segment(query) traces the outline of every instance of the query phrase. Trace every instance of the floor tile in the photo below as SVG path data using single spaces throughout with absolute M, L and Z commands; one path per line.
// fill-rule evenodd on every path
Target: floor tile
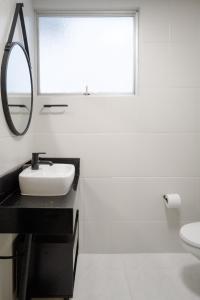
M 99 255 L 85 254 L 78 257 L 80 258 L 78 266 L 76 279 L 74 296 L 74 300 L 113 300 L 111 299 L 120 300 L 131 300 L 127 281 L 124 272 L 121 257 L 117 255 Z
M 153 254 L 147 253 L 145 254 L 80 254 L 78 262 L 76 280 L 73 300 L 148 300 L 195 300 L 200 299 L 200 263 L 196 258 L 189 254 L 159 253 Z

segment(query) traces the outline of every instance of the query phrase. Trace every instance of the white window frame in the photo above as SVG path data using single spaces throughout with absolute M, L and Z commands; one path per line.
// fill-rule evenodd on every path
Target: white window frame
M 136 96 L 138 89 L 138 38 L 139 40 L 138 33 L 138 16 L 139 12 L 138 10 L 124 11 L 85 11 L 55 11 L 43 10 L 39 10 L 35 12 L 36 18 L 36 73 L 37 77 L 36 84 L 37 95 L 40 96 L 86 96 L 83 90 L 83 93 L 41 93 L 40 90 L 40 71 L 39 73 L 40 68 L 39 45 L 39 18 L 43 16 L 50 17 L 66 16 L 66 17 L 70 16 L 75 17 L 83 16 L 88 17 L 105 17 L 103 16 L 112 17 L 133 17 L 134 23 L 134 41 L 133 39 L 134 47 L 134 51 L 133 68 L 134 74 L 133 89 L 133 93 L 91 93 L 87 96 Z

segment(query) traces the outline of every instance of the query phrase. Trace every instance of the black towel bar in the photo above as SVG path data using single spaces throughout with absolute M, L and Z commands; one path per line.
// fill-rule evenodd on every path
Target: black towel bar
M 66 104 L 46 104 L 42 106 L 45 108 L 58 107 L 68 107 L 68 105 Z

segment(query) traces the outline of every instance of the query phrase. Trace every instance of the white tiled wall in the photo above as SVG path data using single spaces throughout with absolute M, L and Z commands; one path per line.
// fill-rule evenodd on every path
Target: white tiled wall
M 31 127 L 26 135 L 22 137 L 15 137 L 9 130 L 6 123 L 3 112 L 2 104 L 0 100 L 0 175 L 1 175 L 7 172 L 11 169 L 16 168 L 17 165 L 21 164 L 28 159 L 30 159 L 30 155 L 32 150 L 32 125 Z M 19 1 L 9 0 L 5 0 L 7 1 L 0 0 L 0 63 L 2 60 L 5 44 L 7 40 L 13 16 L 15 9 L 15 4 Z M 24 11 L 27 33 L 32 63 L 33 61 L 33 20 L 34 22 L 32 4 L 31 0 L 25 0 L 24 3 Z
M 32 127 L 29 131 L 28 134 L 23 137 L 14 137 L 10 132 L 7 127 L 3 113 L 2 104 L 0 98 L 0 176 L 6 173 L 17 166 L 25 162 L 29 158 L 32 151 L 32 133 L 31 135 Z M 6 41 L 7 41 L 11 23 L 15 9 L 15 5 L 17 1 L 13 0 L 0 0 L 0 62 L 1 62 Z M 11 271 L 12 267 L 12 261 L 4 261 L 0 260 L 0 300 L 8 300 L 12 299 L 12 275 Z M 32 4 L 31 0 L 24 0 L 24 9 L 25 19 L 27 31 L 32 58 L 33 59 L 33 46 L 32 42 L 33 22 L 33 13 Z M 13 239 L 12 235 L 5 235 L 0 235 L 0 255 L 7 255 L 11 254 L 11 247 Z
M 138 95 L 133 97 L 37 97 L 37 108 L 35 132 L 35 150 L 47 151 L 49 155 L 81 157 L 81 194 L 82 212 L 81 216 L 82 252 L 110 253 L 116 252 L 172 252 L 183 251 L 179 243 L 178 232 L 181 224 L 200 219 L 200 191 L 199 136 L 200 124 L 199 120 L 200 72 L 200 0 L 115 0 L 105 1 L 91 0 L 61 1 L 34 0 L 35 8 L 70 9 L 101 9 L 122 10 L 139 8 L 139 78 Z M 183 200 L 181 210 L 167 210 L 163 203 L 162 194 L 175 192 L 180 193 Z M 48 103 L 68 103 L 69 107 L 64 114 L 40 114 L 41 106 Z

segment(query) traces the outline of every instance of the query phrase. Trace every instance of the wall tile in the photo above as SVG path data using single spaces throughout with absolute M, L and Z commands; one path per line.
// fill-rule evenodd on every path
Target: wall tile
M 3 112 L 2 104 L 0 102 L 0 154 L 0 175 L 14 168 L 18 165 L 29 159 L 32 151 L 32 147 L 31 128 L 29 130 L 26 136 L 22 137 L 15 137 L 10 131 L 7 126 Z M 0 1 L 0 55 L 0 59 L 2 59 L 5 44 L 7 39 L 11 24 L 15 8 L 16 1 L 8 0 L 10 1 Z M 25 20 L 27 27 L 27 32 L 30 44 L 30 50 L 32 53 L 32 44 L 31 40 L 33 36 L 33 17 L 32 2 L 28 0 L 24 3 L 25 8 L 24 9 Z
M 123 10 L 136 9 L 141 4 L 141 0 L 127 0 L 122 2 L 121 0 L 110 0 L 109 2 L 106 0 L 100 0 L 102 1 L 96 0 L 84 0 L 84 2 L 80 1 L 73 1 L 67 0 L 63 2 L 62 0 L 59 0 L 55 2 L 54 0 L 49 0 L 48 2 L 45 0 L 34 0 L 33 4 L 34 8 L 45 9 L 59 9 L 82 10 Z
M 0 140 L 1 157 L 0 164 L 0 174 L 3 174 L 12 169 L 14 169 L 18 166 L 22 164 L 31 158 L 32 148 L 32 139 L 31 135 L 26 135 L 23 137 L 8 137 L 1 139 Z
M 74 135 L 36 135 L 34 146 L 34 151 L 45 151 L 49 156 L 64 157 L 80 157 L 81 161 L 81 176 L 110 176 L 112 173 L 112 155 L 113 147 L 111 147 L 112 143 L 111 139 L 109 135 L 80 135 L 76 134 Z
M 81 158 L 82 162 L 81 174 L 85 177 L 96 177 L 121 176 L 119 177 L 136 176 L 142 177 L 151 176 L 155 177 L 164 176 L 170 176 L 174 177 L 185 176 L 198 176 L 199 172 L 199 168 L 197 163 L 198 155 L 198 135 L 192 134 L 162 134 L 158 135 L 154 134 L 125 134 L 117 135 L 113 134 L 85 135 L 80 135 L 37 135 L 34 145 L 34 151 L 44 151 L 51 155 L 60 157 L 64 156 L 73 157 L 77 156 Z
M 144 88 L 140 94 L 140 98 L 137 102 L 137 118 L 135 122 L 136 126 L 136 131 L 143 132 L 169 132 L 167 133 L 174 132 L 178 133 L 181 132 L 194 132 L 198 131 L 197 124 L 199 119 L 198 114 L 199 93 L 200 89 L 196 88 Z
M 3 112 L 2 103 L 0 103 L 0 138 L 8 136 L 11 136 L 11 133 L 10 133 L 6 123 L 5 118 Z
M 90 178 L 81 180 L 81 201 L 84 206 L 84 220 L 89 221 L 100 221 L 103 219 L 107 221 L 126 221 L 143 222 L 164 221 L 170 223 L 178 223 L 185 221 L 189 222 L 198 220 L 199 216 L 199 199 L 200 195 L 199 180 L 194 178 L 120 178 L 88 179 Z M 163 195 L 167 193 L 179 193 L 182 199 L 181 207 L 177 209 L 167 209 L 164 204 Z
M 116 223 L 111 224 L 112 241 L 111 239 L 112 247 L 112 251 L 119 253 L 129 252 L 139 252 L 143 253 L 154 252 L 184 252 L 180 244 L 179 237 L 178 233 L 180 225 L 176 224 L 169 224 L 162 222 L 151 222 L 153 223 L 146 222 L 142 223 L 134 222 L 120 222 Z
M 169 83 L 171 87 L 200 87 L 200 63 L 198 57 L 198 55 L 200 48 L 198 43 L 190 44 L 188 42 L 180 43 L 171 43 L 169 47 L 170 47 L 170 63 L 169 67 L 170 77 Z
M 37 117 L 35 116 L 34 129 L 35 133 L 54 134 L 71 134 L 90 133 L 94 134 L 101 133 L 122 133 L 145 132 L 192 132 L 197 131 L 198 114 L 197 113 L 199 94 L 199 88 L 143 88 L 140 92 L 139 96 L 127 97 L 108 97 L 104 98 L 98 97 L 91 97 L 83 99 L 77 97 L 73 98 L 69 97 L 62 97 L 59 103 L 69 104 L 69 108 L 64 111 L 60 109 L 58 114 L 53 110 L 40 113 L 43 104 L 55 103 L 51 97 L 39 97 L 38 100 L 41 103 L 36 107 L 37 113 Z
M 38 97 L 39 104 L 36 108 L 37 112 L 37 120 L 35 123 L 35 132 L 38 133 L 100 133 L 105 132 L 110 129 L 111 131 L 112 124 L 112 120 L 110 117 L 110 104 L 109 98 L 102 99 L 101 97 L 75 97 L 77 96 L 72 97 L 62 97 L 59 101 L 54 99 L 50 97 Z M 57 115 L 55 110 L 50 110 L 42 109 L 43 104 L 54 104 L 58 102 L 60 104 L 67 104 L 70 106 L 64 110 L 59 108 Z
M 170 13 L 171 35 L 171 41 L 174 42 L 184 42 L 188 44 L 188 42 L 193 43 L 195 43 L 200 40 L 199 37 L 200 22 L 199 17 L 200 4 L 198 0 L 189 0 L 191 1 L 183 0 L 175 0 L 177 1 L 170 0 Z
M 152 0 L 150 1 L 142 0 L 140 6 L 140 12 L 139 16 L 141 33 L 141 40 L 145 42 L 168 42 L 170 38 L 170 20 L 169 16 L 170 8 L 169 1 L 167 0 Z
M 112 168 L 113 176 L 121 176 L 119 177 L 127 176 L 142 177 L 151 176 L 155 177 L 164 176 L 174 177 L 185 176 L 198 176 L 199 172 L 199 168 L 197 163 L 198 155 L 197 144 L 198 146 L 198 136 L 191 134 L 154 134 L 137 134 L 133 135 L 121 135 L 113 138 L 114 142 L 113 155 L 113 159 L 114 163 Z
M 139 64 L 139 89 L 141 90 L 146 87 L 167 87 L 169 84 L 169 70 L 170 72 L 169 66 L 170 58 L 169 47 L 168 43 L 143 43 L 140 45 Z
M 83 243 L 84 247 L 84 251 L 82 252 L 91 253 L 112 253 L 111 242 L 113 238 L 111 234 L 111 224 L 103 220 L 100 222 L 93 222 L 85 221 L 83 227 L 84 225 L 84 234 L 83 239 L 84 239 Z

